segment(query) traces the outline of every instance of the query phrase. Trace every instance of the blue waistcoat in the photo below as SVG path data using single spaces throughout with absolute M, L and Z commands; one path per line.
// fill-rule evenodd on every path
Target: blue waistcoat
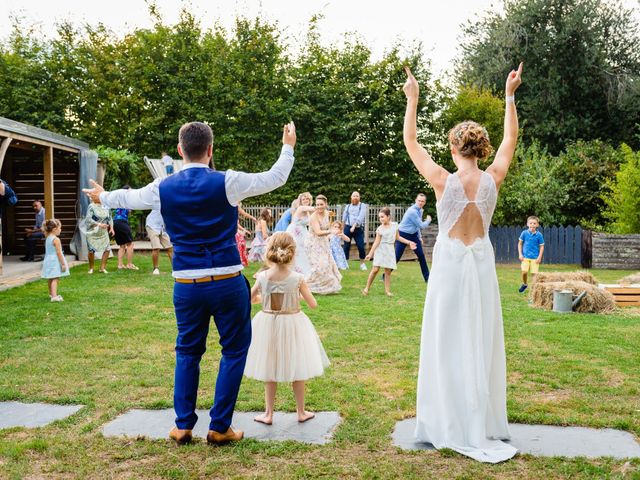
M 238 210 L 228 202 L 225 187 L 225 174 L 208 168 L 187 168 L 163 180 L 159 185 L 161 212 L 174 249 L 173 266 L 174 271 L 228 267 L 241 264 L 235 238 L 238 221 Z

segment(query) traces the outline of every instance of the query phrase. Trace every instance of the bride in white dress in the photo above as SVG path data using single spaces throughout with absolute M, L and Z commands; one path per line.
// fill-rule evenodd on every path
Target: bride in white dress
M 417 422 L 415 434 L 419 441 L 432 443 L 437 449 L 449 448 L 482 462 L 498 463 L 513 457 L 518 449 L 502 441 L 510 438 L 506 408 L 506 366 L 501 305 L 493 250 L 488 233 L 500 186 L 507 174 L 517 144 L 518 124 L 514 95 L 521 82 L 522 63 L 517 70 L 510 72 L 506 82 L 506 109 L 504 123 L 504 137 L 493 162 L 484 172 L 477 165 L 489 156 L 491 148 L 486 130 L 476 122 L 464 122 L 454 127 L 449 134 L 450 149 L 458 171 L 451 174 L 437 164 L 417 141 L 416 122 L 419 89 L 417 81 L 406 66 L 407 81 L 403 88 L 407 98 L 407 106 L 404 124 L 404 143 L 417 169 L 435 190 L 439 232 L 433 254 L 433 264 L 424 308 L 417 393 Z

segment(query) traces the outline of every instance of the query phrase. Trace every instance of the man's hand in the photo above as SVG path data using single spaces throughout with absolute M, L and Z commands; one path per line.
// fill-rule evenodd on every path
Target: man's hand
M 353 233 L 355 232 L 356 227 L 355 225 L 351 227 L 350 232 Z
M 419 96 L 419 87 L 418 83 L 408 66 L 405 66 L 404 69 L 407 76 L 407 80 L 403 86 L 403 90 L 408 100 L 418 100 Z
M 432 221 L 432 217 L 429 215 L 427 215 L 426 220 L 430 222 Z
M 283 126 L 283 132 L 282 143 L 290 146 L 295 147 L 296 141 L 296 132 L 295 125 L 293 121 Z
M 411 241 L 409 244 L 410 249 L 412 250 L 416 250 L 417 248 L 417 244 L 415 242 Z
M 4 196 L 5 194 L 5 185 L 3 181 L 1 179 L 0 182 L 0 196 Z
M 100 198 L 100 194 L 105 191 L 101 185 L 97 184 L 92 178 L 88 181 L 93 188 L 89 189 L 83 189 L 83 191 L 93 203 L 97 204 L 101 204 Z
M 521 262 L 525 260 L 524 259 L 523 255 L 520 254 L 519 257 L 519 259 Z
M 508 96 L 512 96 L 518 88 L 522 82 L 522 78 L 521 78 L 523 67 L 522 61 L 519 66 L 517 71 L 513 70 L 510 72 L 506 80 L 505 93 Z

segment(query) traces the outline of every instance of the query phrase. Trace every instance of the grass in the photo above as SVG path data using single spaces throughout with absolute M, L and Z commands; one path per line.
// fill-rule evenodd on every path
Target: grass
M 384 296 L 381 282 L 375 282 L 368 299 L 359 295 L 367 276 L 355 268 L 346 273 L 340 295 L 319 298 L 320 308 L 310 314 L 333 364 L 324 376 L 309 382 L 307 397 L 309 410 L 338 410 L 344 420 L 330 445 L 313 446 L 290 442 L 260 442 L 249 440 L 218 449 L 201 443 L 179 448 L 167 441 L 105 439 L 100 433 L 101 426 L 130 408 L 163 408 L 172 407 L 175 326 L 171 298 L 172 284 L 167 263 L 160 264 L 164 274 L 152 277 L 149 257 L 140 256 L 136 262 L 142 270 L 87 276 L 85 266 L 74 268 L 71 276 L 60 281 L 65 303 L 50 304 L 44 280 L 0 293 L 0 399 L 82 404 L 87 406 L 70 418 L 40 429 L 0 430 L 0 475 L 4 478 L 152 478 L 185 479 L 206 477 L 255 478 L 640 478 L 640 460 L 541 458 L 524 455 L 500 465 L 483 465 L 452 452 L 404 452 L 390 445 L 390 435 L 396 421 L 415 414 L 415 395 L 424 286 L 417 264 L 403 263 L 392 279 L 393 299 Z M 619 310 L 611 315 L 578 314 L 560 315 L 532 308 L 518 292 L 518 265 L 497 267 L 503 302 L 508 370 L 508 409 L 510 422 L 621 428 L 640 436 L 640 309 Z M 208 352 L 203 358 L 198 408 L 210 408 L 219 354 L 216 331 L 211 331 Z M 244 379 L 237 407 L 241 411 L 260 410 L 263 405 L 263 384 Z M 294 402 L 289 388 L 280 388 L 277 410 L 294 411 Z M 593 271 L 601 282 L 611 282 L 631 272 Z

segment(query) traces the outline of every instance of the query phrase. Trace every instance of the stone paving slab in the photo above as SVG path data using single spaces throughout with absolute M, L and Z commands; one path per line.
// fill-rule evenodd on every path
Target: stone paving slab
M 342 420 L 337 412 L 316 412 L 316 418 L 300 424 L 295 413 L 286 413 L 278 412 L 274 414 L 273 425 L 269 426 L 253 421 L 254 416 L 264 412 L 235 412 L 233 419 L 233 428 L 243 430 L 246 438 L 250 438 L 262 441 L 277 440 L 275 441 L 291 440 L 314 444 L 325 444 L 331 441 L 335 429 Z M 103 434 L 108 437 L 144 437 L 152 439 L 168 439 L 168 433 L 175 425 L 175 413 L 173 409 L 155 410 L 133 409 L 121 415 L 103 427 Z M 208 410 L 197 410 L 198 420 L 193 432 L 194 437 L 206 438 L 210 419 Z
M 0 402 L 0 429 L 18 427 L 27 427 L 29 428 L 45 426 L 54 421 L 63 419 L 68 417 L 80 410 L 84 405 L 57 405 L 38 403 L 8 402 Z
M 514 446 L 522 453 L 546 457 L 554 456 L 595 458 L 608 456 L 618 459 L 640 457 L 640 445 L 631 433 L 613 429 L 599 429 L 580 427 L 565 427 L 542 425 L 509 424 L 512 439 L 508 443 Z M 397 423 L 391 438 L 394 445 L 406 450 L 435 450 L 431 444 L 418 442 L 414 437 L 415 418 L 409 418 Z

